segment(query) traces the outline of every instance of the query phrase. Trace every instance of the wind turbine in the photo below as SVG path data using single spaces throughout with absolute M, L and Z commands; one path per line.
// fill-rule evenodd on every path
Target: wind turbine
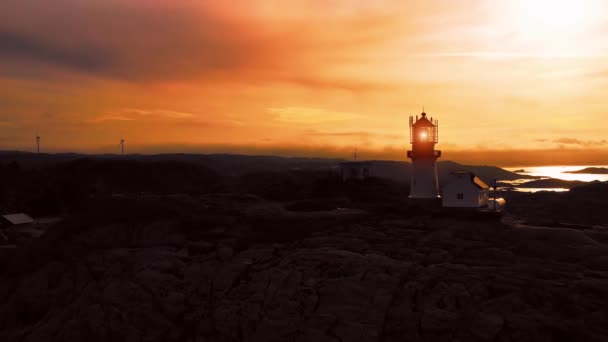
M 37 131 L 36 136 L 37 152 L 39 155 L 40 151 L 40 141 L 41 137 L 39 135 Z
M 124 140 L 121 136 L 120 144 L 121 148 L 121 154 L 124 155 L 124 150 L 125 138 Z

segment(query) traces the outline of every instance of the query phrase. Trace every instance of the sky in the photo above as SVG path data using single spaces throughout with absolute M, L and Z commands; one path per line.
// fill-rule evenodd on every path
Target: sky
M 439 145 L 445 159 L 503 166 L 555 164 L 608 164 L 608 95 L 608 18 L 608 3 L 601 0 L 509 0 L 346 1 L 328 0 L 204 0 L 3 0 L 0 4 L 0 150 L 34 150 L 36 133 L 41 136 L 41 150 L 51 152 L 118 153 L 120 138 L 124 138 L 129 153 L 218 152 L 350 158 L 356 148 L 362 158 L 404 160 L 409 143 L 408 117 L 424 110 L 439 122 Z

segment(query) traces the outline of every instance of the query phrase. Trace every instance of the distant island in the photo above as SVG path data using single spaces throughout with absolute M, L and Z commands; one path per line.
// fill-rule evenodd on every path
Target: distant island
M 560 188 L 571 189 L 575 187 L 580 186 L 587 184 L 587 182 L 574 180 L 573 181 L 550 178 L 546 179 L 542 179 L 525 182 L 521 184 L 517 185 L 517 187 L 524 188 Z
M 527 171 L 523 169 L 519 169 L 512 172 L 516 173 L 526 173 Z
M 608 174 L 608 168 L 590 167 L 579 170 L 573 171 L 567 171 L 563 173 L 574 174 Z

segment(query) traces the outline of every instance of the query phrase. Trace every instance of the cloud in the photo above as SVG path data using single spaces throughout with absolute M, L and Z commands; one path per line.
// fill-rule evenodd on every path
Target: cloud
M 88 123 L 97 123 L 111 121 L 133 121 L 143 119 L 187 119 L 192 118 L 195 114 L 184 112 L 158 109 L 160 110 L 148 110 L 133 108 L 124 108 L 119 110 L 102 114 L 87 120 Z
M 381 138 L 387 140 L 392 140 L 407 139 L 406 135 L 390 134 L 380 133 L 376 132 L 362 131 L 350 131 L 334 132 L 330 132 L 310 131 L 305 135 L 316 137 L 338 137 L 367 139 L 374 138 Z
M 266 6 L 253 6 L 246 3 L 235 6 L 218 1 L 190 2 L 92 0 L 88 1 L 62 0 L 49 5 L 43 0 L 4 0 L 2 7 L 2 20 L 0 24 L 0 75 L 46 78 L 60 71 L 88 74 L 99 78 L 137 82 L 188 81 L 199 82 L 286 82 L 308 87 L 329 87 L 357 91 L 371 89 L 381 85 L 367 81 L 333 75 L 327 71 L 334 67 L 368 62 L 373 47 L 386 41 L 390 30 L 397 32 L 400 21 L 396 15 L 371 12 L 320 16 L 310 9 L 307 14 L 283 16 L 281 12 L 260 13 L 259 9 Z M 320 3 L 312 7 L 325 10 L 326 6 Z
M 412 56 L 425 57 L 431 58 L 436 57 L 455 57 L 453 58 L 470 57 L 484 59 L 570 59 L 589 58 L 608 57 L 608 54 L 601 54 L 586 52 L 576 52 L 553 51 L 531 52 L 503 51 L 493 51 L 462 51 L 440 52 L 433 52 L 412 54 Z
M 127 108 L 120 110 L 126 114 L 133 114 L 138 116 L 147 117 L 155 117 L 175 119 L 181 119 L 190 118 L 194 116 L 194 114 L 188 112 L 184 112 L 168 110 L 147 110 L 132 108 Z
M 40 64 L 50 67 L 89 73 L 105 78 L 138 81 L 177 79 L 187 79 L 227 69 L 238 70 L 241 66 L 255 62 L 263 51 L 256 46 L 255 37 L 242 31 L 238 24 L 229 23 L 205 14 L 197 15 L 184 9 L 178 9 L 168 12 L 160 8 L 115 3 L 100 7 L 101 1 L 91 1 L 84 4 L 75 4 L 71 7 L 61 3 L 55 4 L 65 12 L 57 13 L 41 2 L 39 6 L 50 12 L 46 18 L 38 18 L 40 10 L 26 11 L 17 16 L 32 23 L 29 32 L 18 31 L 15 27 L 3 28 L 0 37 L 0 57 L 3 62 L 23 65 L 24 60 L 33 65 Z M 18 12 L 19 5 L 13 5 L 14 12 Z M 11 12 L 11 4 L 6 7 Z
M 229 117 L 219 116 L 212 118 L 195 113 L 162 109 L 157 109 L 124 108 L 113 111 L 110 111 L 86 120 L 87 123 L 94 124 L 108 122 L 123 122 L 136 121 L 161 122 L 161 124 L 167 124 L 178 125 L 181 127 L 212 127 L 219 128 L 236 127 L 243 126 L 244 122 Z
M 588 76 L 592 78 L 601 79 L 608 79 L 608 70 L 598 70 L 598 71 L 587 73 L 586 76 Z
M 275 120 L 282 123 L 297 124 L 309 125 L 330 122 L 348 121 L 360 118 L 361 116 L 357 114 L 347 112 L 333 111 L 321 108 L 301 107 L 281 107 L 279 108 L 268 108 L 268 112 L 275 115 Z
M 563 137 L 565 138 L 554 139 L 552 142 L 565 145 L 569 145 L 590 146 L 600 146 L 607 145 L 608 143 L 607 139 L 599 140 L 581 140 L 574 138 L 569 138 Z
M 335 78 L 319 77 L 315 78 L 311 77 L 286 77 L 282 82 L 298 85 L 308 88 L 321 89 L 340 89 L 355 92 L 359 92 L 378 91 L 395 89 L 399 86 L 393 82 L 384 82 L 365 80 L 360 80 L 344 78 Z
M 367 138 L 376 134 L 369 132 L 357 131 L 359 132 L 322 132 L 312 131 L 314 132 L 310 132 L 306 134 L 310 136 L 331 137 L 363 137 Z
M 98 123 L 112 121 L 131 121 L 135 120 L 134 118 L 125 116 L 108 114 L 107 114 L 92 118 L 86 121 L 89 123 Z

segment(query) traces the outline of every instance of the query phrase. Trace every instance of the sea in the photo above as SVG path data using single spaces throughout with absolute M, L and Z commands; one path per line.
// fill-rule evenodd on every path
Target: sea
M 503 169 L 525 175 L 541 177 L 541 179 L 552 178 L 573 181 L 575 180 L 587 182 L 598 181 L 608 181 L 608 174 L 578 174 L 566 173 L 572 171 L 577 171 L 591 167 L 604 168 L 608 168 L 608 165 L 584 165 L 580 166 L 550 166 L 528 167 L 506 167 Z M 514 186 L 512 190 L 524 192 L 553 191 L 560 192 L 567 191 L 570 189 L 562 188 L 521 188 L 516 186 L 530 180 L 531 179 L 519 179 L 512 181 L 503 181 L 504 183 L 508 183 Z M 525 172 L 521 172 L 522 169 Z

